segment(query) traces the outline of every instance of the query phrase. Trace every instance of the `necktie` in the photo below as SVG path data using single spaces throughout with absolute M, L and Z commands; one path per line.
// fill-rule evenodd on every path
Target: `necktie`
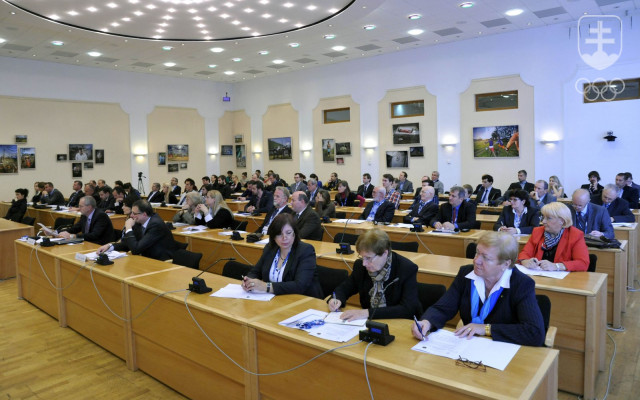
M 422 200 L 419 204 L 418 213 L 419 215 L 420 213 L 423 208 L 425 204 L 424 202 L 423 204 Z
M 577 227 L 584 232 L 586 231 L 586 220 L 584 215 L 581 211 L 579 214 L 578 212 L 576 216 L 577 218 Z
M 608 209 L 611 203 L 606 203 L 605 206 L 606 209 Z
M 481 202 L 482 203 L 487 203 L 488 191 L 489 193 L 489 191 L 485 189 L 483 195 Z
M 458 210 L 457 208 L 453 208 L 452 219 L 452 221 L 451 222 L 455 224 L 456 223 Z
M 85 228 L 85 232 L 84 232 L 85 234 L 89 232 L 90 230 L 91 219 L 89 218 L 87 218 L 87 222 Z

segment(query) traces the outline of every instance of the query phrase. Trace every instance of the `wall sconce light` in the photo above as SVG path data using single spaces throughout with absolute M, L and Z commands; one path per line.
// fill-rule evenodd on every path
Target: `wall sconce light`
M 617 136 L 614 135 L 613 131 L 608 131 L 604 139 L 610 142 L 612 142 L 616 140 Z
M 215 156 L 219 153 L 215 152 L 209 152 L 208 155 L 211 156 Z
M 542 144 L 549 145 L 555 144 L 560 141 L 558 140 L 560 139 L 547 139 L 545 140 L 540 140 L 541 145 Z
M 457 145 L 457 143 L 453 143 L 453 142 L 451 143 L 441 143 L 440 146 L 445 150 L 449 151 L 453 151 Z
M 144 153 L 136 153 L 132 154 L 137 158 L 138 157 L 144 157 L 148 154 Z

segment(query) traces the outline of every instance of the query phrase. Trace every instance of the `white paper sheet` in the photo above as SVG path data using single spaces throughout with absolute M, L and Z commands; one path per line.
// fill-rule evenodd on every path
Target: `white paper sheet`
M 427 232 L 428 234 L 435 235 L 441 235 L 454 234 L 458 234 L 458 232 L 453 231 L 455 230 L 449 230 L 442 229 L 438 230 L 434 230 Z
M 408 228 L 412 228 L 414 227 L 413 224 L 403 223 L 395 223 L 390 225 L 391 227 Z
M 326 318 L 329 313 L 313 309 L 312 308 L 280 322 L 278 324 L 295 329 L 299 329 L 295 324 L 306 322 L 325 319 L 325 324 L 320 326 L 316 326 L 310 329 L 305 329 L 306 332 L 313 336 L 320 338 L 337 342 L 347 342 L 357 335 L 362 328 L 361 326 L 357 326 L 341 324 L 326 323 Z
M 202 232 L 208 229 L 207 226 L 201 226 L 191 226 L 183 228 L 180 232 L 184 234 L 190 234 Z
M 571 273 L 568 271 L 547 271 L 543 270 L 531 269 L 525 267 L 519 264 L 516 264 L 516 267 L 523 273 L 527 275 L 548 277 L 556 279 L 563 279 Z
M 633 223 L 617 222 L 611 224 L 615 227 L 631 227 Z
M 339 224 L 346 224 L 344 223 L 351 224 L 360 224 L 365 222 L 365 220 L 353 219 L 337 219 L 332 222 Z
M 184 227 L 189 225 L 187 223 L 179 222 L 174 222 L 173 225 L 175 227 Z
M 327 323 L 343 325 L 348 325 L 364 327 L 366 323 L 367 319 L 360 319 L 349 321 L 344 320 L 339 317 L 343 314 L 340 310 L 336 312 L 330 312 L 324 319 L 326 324 Z
M 269 301 L 276 295 L 271 293 L 259 293 L 247 292 L 242 289 L 241 285 L 237 284 L 228 284 L 228 285 L 209 295 L 213 297 L 230 298 L 251 300 L 262 301 Z
M 218 233 L 220 234 L 218 235 L 227 236 L 232 236 L 232 235 L 234 231 L 222 231 Z M 236 231 L 239 232 L 241 234 L 245 234 L 248 232 L 244 231 Z
M 118 258 L 126 257 L 128 253 L 124 252 L 120 252 L 113 250 L 114 251 L 106 252 L 106 253 L 109 259 L 110 260 L 114 260 Z M 90 252 L 92 253 L 87 253 L 85 254 L 87 259 L 93 261 L 97 260 L 98 257 L 97 252 Z

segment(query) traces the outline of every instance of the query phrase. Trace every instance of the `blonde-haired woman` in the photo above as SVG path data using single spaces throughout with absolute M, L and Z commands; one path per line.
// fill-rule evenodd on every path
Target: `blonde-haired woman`
M 209 228 L 214 229 L 228 228 L 234 226 L 234 221 L 233 214 L 224 200 L 222 194 L 216 190 L 210 190 L 207 194 L 204 204 L 199 204 L 196 209 L 195 220 L 195 225 L 205 225 Z
M 182 210 L 175 214 L 173 218 L 173 222 L 180 223 L 185 223 L 189 225 L 195 225 L 195 218 L 196 210 L 197 206 L 202 204 L 202 197 L 199 192 L 190 192 L 185 195 L 186 199 L 182 207 Z
M 165 204 L 176 204 L 178 203 L 178 199 L 176 197 L 172 192 L 171 186 L 170 184 L 166 182 L 162 184 L 162 189 L 161 189 L 163 196 L 163 200 Z
M 549 192 L 558 199 L 564 198 L 567 197 L 564 191 L 564 189 L 558 177 L 554 175 L 549 177 Z

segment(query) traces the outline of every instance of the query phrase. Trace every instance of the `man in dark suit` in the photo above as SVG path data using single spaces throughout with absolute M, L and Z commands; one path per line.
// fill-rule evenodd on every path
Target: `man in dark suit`
M 256 233 L 261 233 L 265 235 L 267 234 L 267 231 L 271 223 L 275 217 L 281 214 L 292 214 L 293 210 L 287 205 L 289 197 L 289 190 L 285 187 L 277 187 L 273 194 L 273 199 L 274 207 L 266 216 L 262 224 L 256 231 Z
M 60 191 L 54 188 L 53 182 L 46 182 L 45 185 L 45 192 L 41 198 L 41 203 L 49 205 L 65 205 L 66 203 L 64 197 Z
M 630 186 L 636 189 L 640 192 L 640 185 L 637 184 L 633 182 L 633 178 L 631 172 L 625 172 L 625 177 L 627 185 L 628 186 Z
M 161 187 L 160 183 L 156 183 L 158 182 L 152 184 L 152 190 L 149 194 L 147 198 L 150 204 L 151 203 L 160 203 L 164 201 L 164 195 L 161 191 Z
M 384 187 L 380 186 L 373 189 L 373 201 L 369 202 L 363 211 L 359 219 L 378 222 L 388 223 L 392 222 L 395 211 L 395 205 L 387 200 L 385 200 L 386 195 L 386 191 Z
M 271 211 L 274 207 L 273 200 L 273 193 L 268 191 L 264 190 L 264 183 L 258 180 L 250 182 L 252 193 L 251 198 L 249 202 L 245 207 L 245 211 L 249 213 L 267 213 Z
M 572 200 L 572 215 L 573 225 L 582 231 L 593 236 L 603 236 L 610 239 L 614 238 L 614 231 L 609 214 L 605 208 L 596 204 L 590 203 L 590 195 L 588 191 L 584 189 L 578 189 L 573 193 Z
M 365 198 L 372 198 L 373 196 L 373 186 L 371 183 L 371 175 L 368 173 L 364 173 L 362 177 L 362 180 L 363 184 L 358 187 L 357 192 L 356 194 Z
M 289 191 L 291 193 L 298 191 L 301 191 L 306 192 L 307 190 L 307 186 L 304 182 L 302 176 L 300 172 L 296 172 L 294 175 L 294 183 L 290 186 Z
M 501 197 L 501 190 L 492 187 L 494 179 L 491 175 L 486 174 L 482 176 L 482 183 L 478 186 L 474 192 L 476 194 L 475 203 L 480 204 L 494 205 L 497 199 Z
M 420 192 L 420 199 L 413 204 L 408 215 L 404 216 L 403 221 L 406 223 L 420 223 L 424 225 L 429 225 L 432 218 L 436 216 L 438 211 L 438 204 L 432 201 L 435 195 L 435 190 L 432 186 L 427 186 Z
M 114 211 L 114 203 L 115 201 L 112 192 L 113 190 L 108 186 L 103 186 L 99 192 L 100 202 L 98 203 L 97 208 L 103 211 L 110 210 Z
M 464 201 L 465 195 L 465 189 L 459 186 L 455 186 L 450 189 L 449 198 L 449 202 L 441 205 L 436 216 L 431 221 L 430 225 L 436 229 L 445 229 L 449 230 L 460 229 L 474 229 L 476 222 L 476 207 L 473 203 Z
M 608 184 L 603 189 L 601 196 L 591 198 L 592 203 L 604 206 L 608 212 L 612 223 L 615 222 L 635 222 L 635 217 L 630 210 L 629 203 L 624 199 L 618 197 L 618 192 L 619 190 L 616 185 Z
M 172 177 L 170 182 L 171 184 L 171 190 L 174 195 L 178 198 L 180 198 L 181 194 L 181 188 L 178 184 L 178 180 L 176 177 Z
M 310 178 L 307 182 L 307 189 L 306 194 L 307 196 L 310 200 L 310 204 L 313 208 L 315 205 L 315 199 L 317 194 L 318 188 L 318 183 L 316 179 L 312 178 Z
M 638 189 L 631 186 L 627 186 L 626 173 L 620 173 L 616 175 L 616 186 L 621 189 L 621 193 L 619 193 L 619 197 L 626 200 L 629 204 L 630 208 L 636 209 L 639 208 L 639 197 L 640 197 Z
M 407 180 L 408 174 L 404 171 L 402 171 L 399 175 L 398 181 L 397 184 L 397 190 L 401 193 L 409 192 L 413 192 L 414 191 L 413 187 L 413 183 L 411 181 Z
M 163 261 L 172 258 L 177 246 L 169 229 L 161 218 L 153 212 L 152 206 L 145 200 L 138 200 L 133 204 L 132 209 L 131 216 L 125 223 L 125 234 L 119 242 L 112 244 L 105 244 L 97 250 L 98 254 L 108 251 L 114 250 L 119 251 L 131 251 L 132 254 L 151 258 Z
M 83 238 L 86 241 L 102 245 L 111 242 L 114 238 L 114 232 L 112 223 L 109 217 L 103 211 L 96 208 L 96 203 L 94 198 L 90 196 L 84 196 L 79 201 L 79 207 L 81 215 L 80 221 L 76 223 L 64 232 L 60 232 L 58 236 L 67 239 L 75 237 Z
M 69 197 L 69 201 L 66 203 L 67 207 L 77 207 L 79 203 L 80 198 L 84 197 L 84 193 L 82 191 L 83 185 L 82 181 L 76 180 L 73 184 L 73 190 L 74 190 Z
M 598 171 L 589 171 L 588 177 L 589 183 L 587 184 L 582 184 L 581 188 L 589 191 L 593 202 L 593 200 L 601 195 L 603 188 L 604 187 L 598 183 L 601 179 Z
M 549 189 L 548 183 L 543 180 L 539 180 L 535 182 L 534 190 L 530 192 L 530 206 L 539 208 L 540 210 L 544 205 L 557 201 L 556 197 L 548 193 Z
M 85 196 L 89 196 L 93 197 L 96 201 L 96 203 L 100 202 L 100 198 L 99 194 L 97 190 L 97 186 L 91 183 L 88 183 L 84 185 L 84 192 Z
M 123 206 L 123 202 L 125 198 L 125 192 L 123 186 L 114 187 L 112 192 L 113 200 L 112 207 L 108 208 L 106 212 L 113 212 L 116 214 L 124 214 L 122 207 Z
M 509 186 L 508 190 L 519 189 L 524 190 L 528 193 L 529 193 L 534 190 L 534 184 L 526 181 L 527 177 L 527 173 L 526 170 L 522 170 L 518 171 L 518 182 L 514 182 Z
M 322 241 L 323 231 L 320 218 L 316 212 L 309 206 L 309 199 L 304 192 L 298 191 L 293 194 L 291 206 L 295 214 L 294 216 L 299 234 L 301 239 L 308 239 Z

